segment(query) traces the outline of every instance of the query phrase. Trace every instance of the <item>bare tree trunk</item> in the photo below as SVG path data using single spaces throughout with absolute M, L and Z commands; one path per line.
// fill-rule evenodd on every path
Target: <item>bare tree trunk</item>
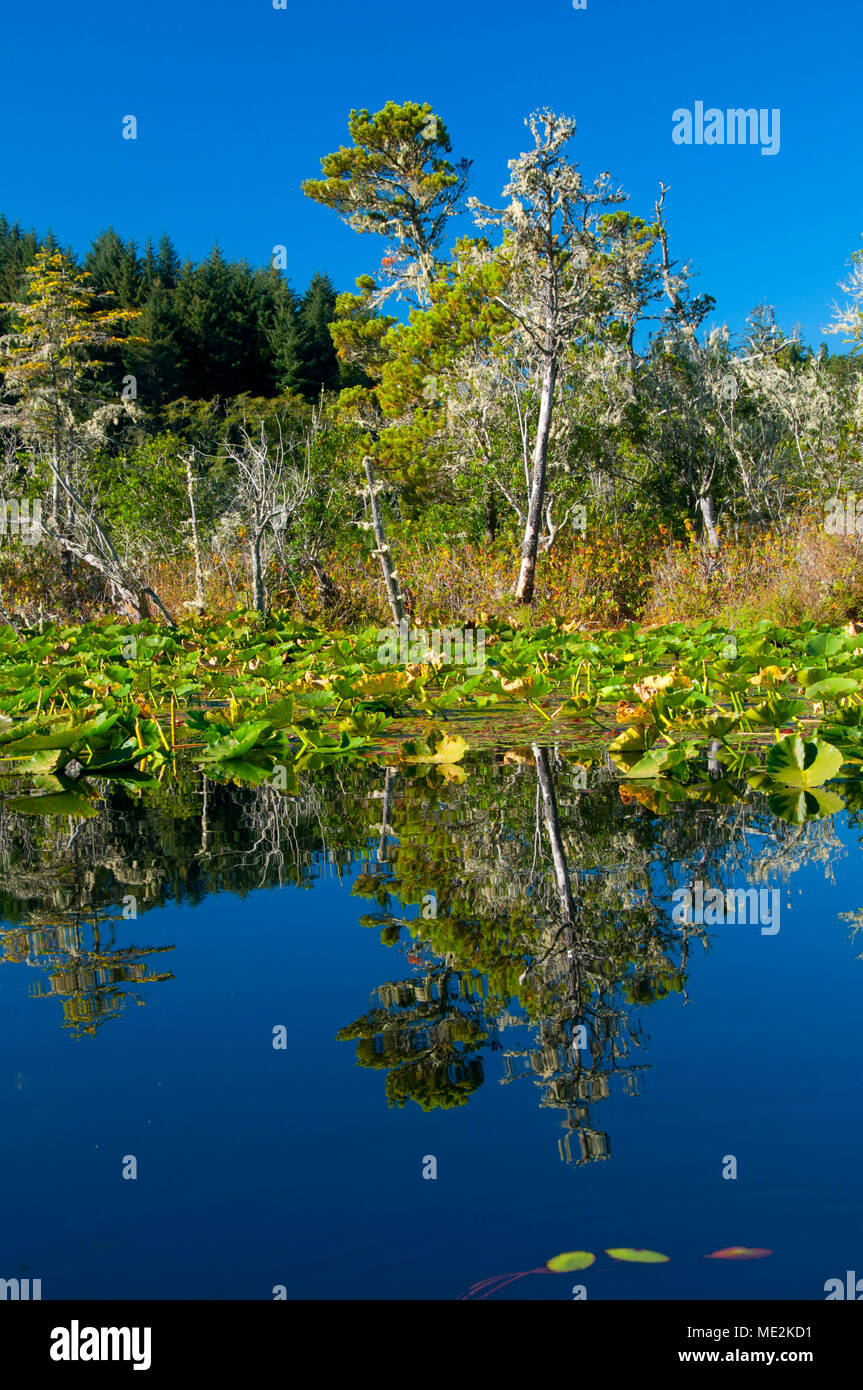
M 375 480 L 370 456 L 366 455 L 363 460 L 369 495 L 373 529 L 382 573 L 395 626 L 400 626 L 406 615 L 404 601 L 398 581 L 397 575 L 392 565 L 390 549 L 386 541 L 377 501 Z
M 260 550 L 261 532 L 256 532 L 252 538 L 251 553 L 250 557 L 251 561 L 252 606 L 259 614 L 264 615 L 265 609 L 265 601 Z
M 316 558 L 310 558 L 309 563 L 314 577 L 319 599 L 323 608 L 327 609 L 332 607 L 338 602 L 339 596 L 338 590 L 332 578 Z
M 497 529 L 497 504 L 495 491 L 493 485 L 489 484 L 486 495 L 485 504 L 485 539 L 487 545 L 493 545 L 496 537 Z
M 395 769 L 387 765 L 385 773 L 385 782 L 382 797 L 381 834 L 377 855 L 378 862 L 383 864 L 386 860 L 386 847 L 387 835 L 389 827 L 388 822 L 392 785 L 395 775 Z
M 531 603 L 534 595 L 536 563 L 542 524 L 543 505 L 545 500 L 548 446 L 553 408 L 553 401 L 557 370 L 556 356 L 551 343 L 547 351 L 542 386 L 538 425 L 534 451 L 528 512 L 522 548 L 522 558 L 515 594 L 517 600 L 526 604 Z
M 719 538 L 715 524 L 714 505 L 711 493 L 699 497 L 698 504 L 702 517 L 705 531 L 711 550 L 715 552 L 720 549 Z
M 205 606 L 203 580 L 199 539 L 195 506 L 192 466 L 194 450 L 185 459 L 185 464 L 191 526 L 191 536 L 195 570 L 195 603 L 200 612 Z
M 534 745 L 533 752 L 542 803 L 544 821 L 550 845 L 562 918 L 569 929 L 575 924 L 575 907 L 573 901 L 565 852 L 560 832 L 559 815 L 547 749 Z
M 718 758 L 718 754 L 722 746 L 721 740 L 711 740 L 708 745 L 708 774 L 711 781 L 718 780 L 723 774 L 723 768 Z

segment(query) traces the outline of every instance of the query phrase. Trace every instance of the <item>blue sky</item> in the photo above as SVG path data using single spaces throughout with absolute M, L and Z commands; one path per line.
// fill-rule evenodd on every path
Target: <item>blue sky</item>
M 273 8 L 272 0 L 156 0 L 129 6 L 90 0 L 84 8 L 43 0 L 35 12 L 21 5 L 3 19 L 7 61 L 0 99 L 4 146 L 0 210 L 80 251 L 107 225 L 140 241 L 169 230 L 181 255 L 200 259 L 217 239 L 226 255 L 263 265 L 276 244 L 286 244 L 291 283 L 302 288 L 316 269 L 326 270 L 341 289 L 379 264 L 383 243 L 345 228 L 335 214 L 304 199 L 300 180 L 318 174 L 320 157 L 346 141 L 350 107 L 378 110 L 387 100 L 431 102 L 447 123 L 456 154 L 473 158 L 471 192 L 495 202 L 507 177 L 507 160 L 529 145 L 522 118 L 542 104 L 576 116 L 579 129 L 571 150 L 587 177 L 607 167 L 630 195 L 632 210 L 650 215 L 660 178 L 671 187 L 666 206 L 674 255 L 693 264 L 697 286 L 717 299 L 717 317 L 738 330 L 757 301 L 772 302 L 784 327 L 800 323 L 807 340 L 818 342 L 840 279 L 861 239 L 860 116 L 854 67 L 863 35 L 861 0 L 716 0 L 591 0 L 579 11 L 567 0 L 438 0 L 433 4 L 371 0 Z M 758 146 L 676 145 L 671 139 L 673 110 L 706 106 L 780 109 L 780 152 L 765 157 Z M 138 140 L 121 139 L 122 117 L 138 118 Z

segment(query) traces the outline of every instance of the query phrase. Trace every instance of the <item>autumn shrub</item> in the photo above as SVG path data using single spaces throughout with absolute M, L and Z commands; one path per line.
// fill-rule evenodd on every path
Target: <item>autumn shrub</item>
M 420 626 L 457 625 L 485 613 L 510 621 L 543 623 L 556 616 L 586 626 L 608 626 L 638 618 L 650 592 L 650 557 L 663 542 L 662 529 L 646 527 L 624 538 L 598 528 L 584 536 L 567 536 L 538 560 L 535 599 L 529 607 L 516 602 L 513 595 L 519 559 L 517 550 L 503 539 L 487 546 L 461 537 L 435 542 L 407 538 L 393 542 L 393 556 L 413 622 Z M 391 618 L 377 559 L 361 541 L 354 541 L 327 557 L 326 566 L 340 596 L 336 611 L 344 624 L 390 624 Z M 298 595 L 309 611 L 318 612 L 319 599 L 311 576 L 305 577 Z M 279 602 L 290 603 L 290 594 L 280 590 Z
M 652 564 L 652 592 L 643 614 L 645 622 L 695 621 L 709 617 L 730 628 L 765 618 L 779 625 L 790 625 L 805 620 L 840 623 L 863 613 L 863 574 L 860 567 L 861 545 L 859 537 L 829 535 L 814 519 L 804 518 L 789 527 L 748 534 L 735 539 L 720 536 L 720 550 L 715 556 L 705 549 L 688 522 L 686 540 L 671 540 Z
M 31 546 L 3 536 L 0 540 L 0 620 L 33 625 L 41 618 L 48 620 L 70 618 L 87 621 L 95 618 L 111 605 L 104 581 L 94 570 L 70 559 L 64 562 L 57 548 L 45 542 Z
M 403 533 L 393 540 L 393 554 L 412 623 L 422 627 L 455 626 L 477 620 L 481 614 L 509 623 L 535 626 L 556 618 L 587 628 L 613 627 L 633 621 L 650 624 L 711 619 L 730 630 L 765 618 L 782 626 L 808 619 L 836 624 L 863 617 L 863 568 L 859 538 L 829 535 L 815 519 L 802 519 L 787 527 L 730 537 L 721 535 L 718 555 L 707 551 L 692 525 L 630 519 L 623 528 L 590 524 L 585 535 L 567 534 L 538 559 L 535 600 L 527 607 L 512 597 L 520 558 L 510 536 L 486 544 L 458 535 L 435 540 Z M 289 574 L 274 562 L 267 576 L 271 605 L 336 628 L 388 627 L 392 620 L 378 561 L 367 538 L 352 534 L 319 560 L 333 589 L 326 591 L 311 567 Z M 102 580 L 76 562 L 70 585 L 55 550 L 43 545 L 27 555 L 0 552 L 0 605 L 30 622 L 43 609 L 85 619 L 112 605 Z M 249 602 L 247 566 L 241 551 L 204 557 L 206 610 L 214 618 Z M 182 617 L 195 594 L 191 560 L 153 566 L 145 575 L 170 612 Z

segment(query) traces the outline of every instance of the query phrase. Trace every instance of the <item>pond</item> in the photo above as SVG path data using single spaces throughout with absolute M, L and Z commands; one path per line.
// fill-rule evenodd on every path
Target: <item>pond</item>
M 370 759 L 303 775 L 293 794 L 214 782 L 192 768 L 139 796 L 109 788 L 101 812 L 86 820 L 5 814 L 2 824 L 0 1156 L 8 1199 L 0 1249 L 3 1278 L 41 1279 L 42 1298 L 706 1299 L 824 1299 L 824 1284 L 861 1264 L 860 1069 L 857 1051 L 863 966 L 858 811 L 793 824 L 775 817 L 758 791 L 656 807 L 599 766 L 586 773 L 561 749 L 530 747 L 470 755 L 458 768 L 394 767 Z M 596 1255 L 588 1269 L 541 1278 L 547 1260 L 569 1250 Z M 625 1247 L 662 1253 L 666 1262 L 629 1263 L 603 1253 Z M 741 1247 L 755 1258 L 704 1258 Z

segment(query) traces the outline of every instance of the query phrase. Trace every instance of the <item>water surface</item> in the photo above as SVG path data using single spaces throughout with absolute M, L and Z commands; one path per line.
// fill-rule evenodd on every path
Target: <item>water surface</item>
M 486 1276 L 535 1269 L 561 1250 L 595 1251 L 598 1263 L 581 1275 L 529 1276 L 492 1295 L 498 1299 L 571 1299 L 578 1283 L 590 1298 L 824 1298 L 824 1281 L 863 1266 L 859 1027 L 863 962 L 854 917 L 863 902 L 856 812 L 795 826 L 776 819 L 756 793 L 671 804 L 662 816 L 600 769 L 585 778 L 569 756 L 529 749 L 471 757 L 460 768 L 404 770 L 363 762 L 305 777 L 298 796 L 214 783 L 190 772 L 136 799 L 110 790 L 103 813 L 84 822 L 6 814 L 0 822 L 4 876 L 0 896 L 0 1165 L 8 1198 L 0 1242 L 0 1277 L 42 1278 L 43 1298 L 245 1298 L 456 1298 Z M 675 921 L 673 891 L 697 880 L 708 887 L 779 890 L 777 924 Z M 616 1265 L 601 1252 L 624 1245 L 666 1253 L 663 1266 Z M 770 1257 L 743 1263 L 702 1258 L 730 1245 L 770 1249 Z

